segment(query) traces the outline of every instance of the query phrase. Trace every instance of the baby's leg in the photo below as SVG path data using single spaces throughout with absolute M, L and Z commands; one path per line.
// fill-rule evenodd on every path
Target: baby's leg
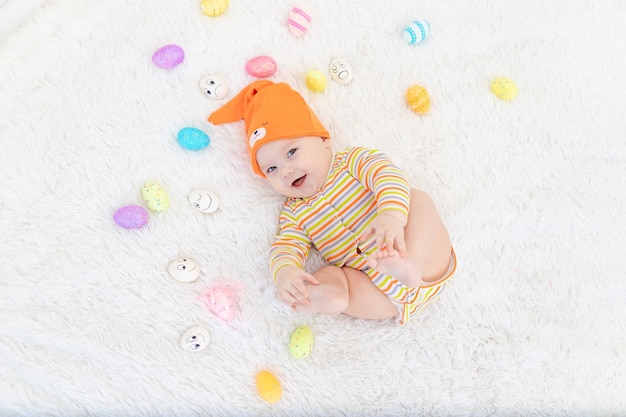
M 308 285 L 310 305 L 306 306 L 299 304 L 295 306 L 297 311 L 323 314 L 328 315 L 337 315 L 341 313 L 357 318 L 370 319 L 385 319 L 395 317 L 398 313 L 397 307 L 391 302 L 387 296 L 376 287 L 365 273 L 348 267 L 341 268 L 334 266 L 325 266 L 313 274 L 321 285 Z
M 295 309 L 299 312 L 303 312 L 316 313 L 328 315 L 336 315 L 340 314 L 347 308 L 349 301 L 349 289 L 346 276 L 340 267 L 333 266 L 324 266 L 317 271 L 312 275 L 319 281 L 320 285 L 307 285 L 310 304 L 307 306 L 300 304 L 295 304 Z
M 379 251 L 368 258 L 368 265 L 387 275 L 393 276 L 409 287 L 414 288 L 418 287 L 425 282 L 431 282 L 440 279 L 448 268 L 451 254 L 451 245 L 448 231 L 439 216 L 432 200 L 426 193 L 412 188 L 411 197 L 411 202 L 407 224 L 405 228 L 405 239 L 407 250 L 407 257 L 402 258 L 396 250 Z

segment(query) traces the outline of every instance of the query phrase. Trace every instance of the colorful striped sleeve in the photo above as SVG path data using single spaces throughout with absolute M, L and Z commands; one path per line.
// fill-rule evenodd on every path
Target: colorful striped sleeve
M 410 186 L 404 173 L 384 154 L 378 150 L 356 147 L 349 151 L 347 158 L 347 164 L 350 174 L 374 193 L 377 201 L 377 208 L 379 213 L 389 210 L 394 210 L 399 211 L 408 216 L 410 200 Z
M 270 272 L 275 282 L 277 272 L 282 266 L 290 265 L 303 268 L 312 244 L 310 239 L 298 224 L 287 202 L 280 213 L 279 220 L 279 230 L 276 239 L 272 245 L 270 252 Z

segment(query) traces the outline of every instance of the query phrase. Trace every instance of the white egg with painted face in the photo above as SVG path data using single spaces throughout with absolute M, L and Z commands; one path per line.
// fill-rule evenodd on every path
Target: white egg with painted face
M 209 331 L 201 327 L 197 326 L 189 329 L 181 336 L 180 343 L 181 347 L 185 350 L 191 352 L 197 352 L 202 350 L 206 348 L 210 340 L 210 336 Z
M 178 258 L 170 263 L 168 267 L 168 272 L 172 278 L 178 281 L 183 282 L 191 282 L 196 280 L 200 275 L 200 267 L 193 259 L 189 258 Z
M 215 212 L 218 208 L 219 204 L 219 200 L 217 196 L 213 192 L 206 190 L 196 190 L 189 194 L 188 199 L 191 205 L 198 210 L 203 213 L 208 214 Z
M 348 84 L 352 81 L 353 75 L 353 71 L 352 67 L 348 61 L 342 58 L 335 58 L 331 60 L 329 66 L 330 78 L 338 83 L 344 85 Z
M 200 88 L 203 93 L 210 98 L 215 99 L 221 99 L 227 96 L 229 90 L 226 81 L 222 77 L 214 75 L 205 75 L 200 81 Z

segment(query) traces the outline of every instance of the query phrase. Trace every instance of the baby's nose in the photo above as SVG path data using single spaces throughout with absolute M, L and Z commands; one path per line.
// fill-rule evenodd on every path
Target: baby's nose
M 283 177 L 287 178 L 289 176 L 293 173 L 293 168 L 290 166 L 284 166 L 282 170 L 282 173 Z

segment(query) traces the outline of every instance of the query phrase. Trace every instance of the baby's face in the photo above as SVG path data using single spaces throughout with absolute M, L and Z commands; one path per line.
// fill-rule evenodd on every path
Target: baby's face
M 287 197 L 304 198 L 314 196 L 321 188 L 326 180 L 332 159 L 331 140 L 313 136 L 302 137 L 273 141 L 261 146 L 257 151 L 256 156 L 257 163 L 271 186 L 276 192 Z

